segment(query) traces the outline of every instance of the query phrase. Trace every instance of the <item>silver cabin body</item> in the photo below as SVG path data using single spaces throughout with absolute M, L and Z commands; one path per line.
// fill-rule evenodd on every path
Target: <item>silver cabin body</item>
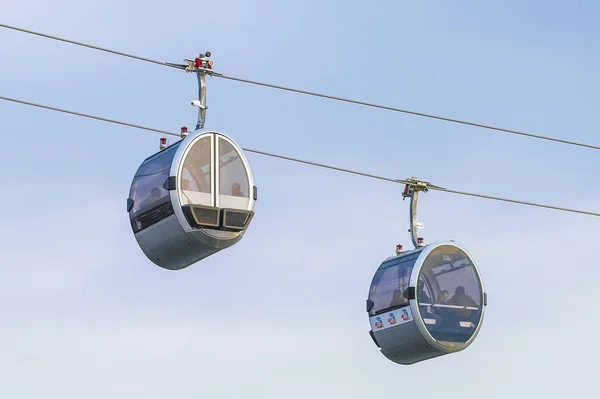
M 134 235 L 144 254 L 158 266 L 172 270 L 182 269 L 221 250 L 229 247 L 241 240 L 253 217 L 257 192 L 250 166 L 241 148 L 230 138 L 219 132 L 197 130 L 176 143 L 146 159 L 137 171 L 132 183 L 127 206 Z
M 475 339 L 482 325 L 487 298 L 479 272 L 475 263 L 468 253 L 452 241 L 440 241 L 386 259 L 379 267 L 371 283 L 367 305 L 367 310 L 371 326 L 370 335 L 383 354 L 390 360 L 399 364 L 408 365 L 466 349 Z

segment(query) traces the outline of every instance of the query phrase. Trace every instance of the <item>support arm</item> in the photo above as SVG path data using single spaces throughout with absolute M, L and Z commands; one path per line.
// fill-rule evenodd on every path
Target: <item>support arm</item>
M 409 196 L 411 201 L 410 206 L 410 229 L 408 230 L 411 234 L 411 239 L 415 249 L 423 245 L 419 241 L 418 232 L 417 230 L 423 226 L 417 221 L 417 208 L 419 191 L 428 192 L 429 183 L 427 182 L 420 181 L 413 177 L 406 180 L 410 182 L 410 184 L 406 184 L 403 194 L 404 199 Z
M 197 121 L 196 130 L 203 128 L 205 123 L 206 117 L 207 108 L 206 103 L 206 77 L 204 71 L 198 71 L 197 74 L 198 80 L 199 96 L 198 104 L 193 104 L 199 107 L 198 119 Z
M 411 200 L 410 207 L 410 227 L 409 231 L 411 234 L 411 239 L 414 247 L 417 248 L 418 246 L 417 217 L 417 209 L 418 195 L 418 191 L 411 190 L 411 194 L 410 196 Z

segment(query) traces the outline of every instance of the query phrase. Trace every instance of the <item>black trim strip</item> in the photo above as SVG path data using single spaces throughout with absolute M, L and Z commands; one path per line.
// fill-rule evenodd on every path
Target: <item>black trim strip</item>
M 176 190 L 177 186 L 176 176 L 169 176 L 167 179 L 165 188 L 169 191 L 171 191 Z

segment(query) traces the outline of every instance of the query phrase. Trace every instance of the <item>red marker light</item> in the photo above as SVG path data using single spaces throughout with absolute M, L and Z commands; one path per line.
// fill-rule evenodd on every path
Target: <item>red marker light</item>
M 200 58 L 195 58 L 195 64 L 196 68 L 202 67 L 201 66 L 201 62 L 202 62 Z
M 188 128 L 186 126 L 182 126 L 184 127 L 181 127 L 181 131 L 180 136 L 182 138 L 186 137 L 188 134 Z
M 167 138 L 163 138 L 165 137 L 161 138 L 160 139 L 160 147 L 159 145 L 160 150 L 162 150 L 166 148 L 168 144 Z
M 419 245 L 423 245 L 424 239 L 421 237 L 418 238 L 418 243 Z

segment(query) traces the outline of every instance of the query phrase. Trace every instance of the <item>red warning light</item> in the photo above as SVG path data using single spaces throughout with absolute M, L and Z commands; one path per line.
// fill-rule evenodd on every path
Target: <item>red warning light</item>
M 168 142 L 167 138 L 163 137 L 161 138 L 160 139 L 160 144 L 159 148 L 161 151 L 167 147 L 168 143 Z
M 400 244 L 396 245 L 396 253 L 397 255 L 401 253 L 403 248 L 404 247 Z
M 188 128 L 186 126 L 182 126 L 184 127 L 181 127 L 181 131 L 180 136 L 182 138 L 186 137 L 188 134 Z

